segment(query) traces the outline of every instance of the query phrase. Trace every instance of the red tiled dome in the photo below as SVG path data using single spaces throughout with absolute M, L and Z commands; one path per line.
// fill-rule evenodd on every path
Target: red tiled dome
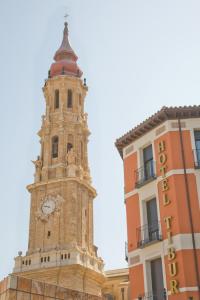
M 62 43 L 60 47 L 56 52 L 54 57 L 55 63 L 52 64 L 50 70 L 50 77 L 53 77 L 59 75 L 68 75 L 72 76 L 81 77 L 82 76 L 82 72 L 78 66 L 77 64 L 77 60 L 78 58 L 73 50 L 70 45 L 68 38 L 68 26 L 67 22 L 65 22 L 65 26 L 63 34 L 63 38 Z

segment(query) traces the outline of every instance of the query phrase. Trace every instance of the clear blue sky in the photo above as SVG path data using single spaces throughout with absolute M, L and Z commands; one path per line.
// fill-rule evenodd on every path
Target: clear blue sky
M 192 0 L 170 0 L 166 1 L 154 0 L 41 0 L 28 1 L 24 0 L 6 0 L 1 3 L 0 16 L 1 23 L 0 30 L 0 55 L 1 113 L 0 123 L 1 133 L 1 143 L 0 152 L 1 156 L 0 239 L 0 279 L 13 270 L 13 257 L 17 255 L 18 250 L 26 251 L 28 238 L 29 208 L 30 201 L 25 186 L 33 182 L 33 166 L 31 162 L 39 153 L 39 142 L 36 134 L 41 125 L 41 116 L 45 109 L 42 88 L 55 52 L 61 42 L 63 27 L 63 16 L 67 11 L 70 15 L 69 19 L 70 41 L 79 58 L 79 64 L 87 80 L 89 91 L 87 98 L 86 109 L 89 115 L 89 126 L 92 133 L 89 146 L 89 159 L 94 185 L 99 193 L 95 201 L 95 243 L 99 248 L 99 253 L 105 261 L 107 269 L 126 266 L 124 259 L 124 243 L 126 239 L 125 207 L 123 201 L 123 168 L 121 159 L 114 146 L 115 139 L 145 119 L 163 106 L 200 104 L 200 2 Z

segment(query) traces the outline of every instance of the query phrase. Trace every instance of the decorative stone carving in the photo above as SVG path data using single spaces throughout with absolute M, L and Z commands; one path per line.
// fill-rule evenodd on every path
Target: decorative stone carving
M 35 182 L 39 182 L 41 179 L 42 163 L 42 161 L 39 156 L 38 156 L 37 160 L 33 161 L 32 161 L 35 166 L 35 176 L 34 174 L 35 178 Z
M 90 174 L 88 171 L 84 171 L 86 172 L 83 172 L 83 179 L 89 182 L 90 183 L 91 183 L 91 179 Z
M 72 147 L 67 153 L 66 157 L 67 165 L 67 176 L 70 177 L 76 177 L 77 175 L 77 171 L 78 169 L 76 165 L 76 156 Z
M 79 167 L 79 178 L 82 180 L 84 176 L 84 171 L 81 165 Z
M 73 148 L 71 148 L 67 153 L 67 158 L 66 156 L 67 162 L 68 163 L 66 164 L 71 165 L 76 163 L 76 158 Z
M 64 200 L 59 194 L 57 195 L 53 194 L 49 194 L 49 195 L 45 197 L 41 200 L 41 204 L 37 212 L 36 213 L 36 218 L 37 218 L 43 221 L 47 222 L 50 216 L 54 214 L 55 213 L 59 213 L 61 206 L 64 201 Z M 47 209 L 45 213 L 45 204 Z M 49 208 L 49 213 L 48 211 Z

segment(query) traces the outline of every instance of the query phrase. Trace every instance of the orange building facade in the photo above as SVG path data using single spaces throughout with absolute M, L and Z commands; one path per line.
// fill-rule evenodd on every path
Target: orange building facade
M 131 295 L 131 300 L 152 299 L 157 300 L 166 299 L 195 300 L 200 299 L 200 106 L 180 107 L 170 108 L 164 107 L 157 113 L 117 140 L 116 145 L 124 163 L 125 200 L 127 219 L 128 242 L 127 247 L 127 257 L 129 268 Z

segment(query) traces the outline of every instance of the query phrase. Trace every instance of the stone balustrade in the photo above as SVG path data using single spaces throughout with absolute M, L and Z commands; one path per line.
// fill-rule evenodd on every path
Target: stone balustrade
M 92 256 L 87 253 L 76 250 L 69 251 L 69 250 L 55 250 L 47 252 L 39 252 L 24 256 L 17 256 L 15 259 L 15 266 L 13 271 L 14 273 L 27 271 L 35 269 L 52 267 L 56 267 L 68 265 L 78 264 L 93 270 L 97 272 L 102 272 L 103 268 L 103 263 L 101 259 L 97 257 Z

